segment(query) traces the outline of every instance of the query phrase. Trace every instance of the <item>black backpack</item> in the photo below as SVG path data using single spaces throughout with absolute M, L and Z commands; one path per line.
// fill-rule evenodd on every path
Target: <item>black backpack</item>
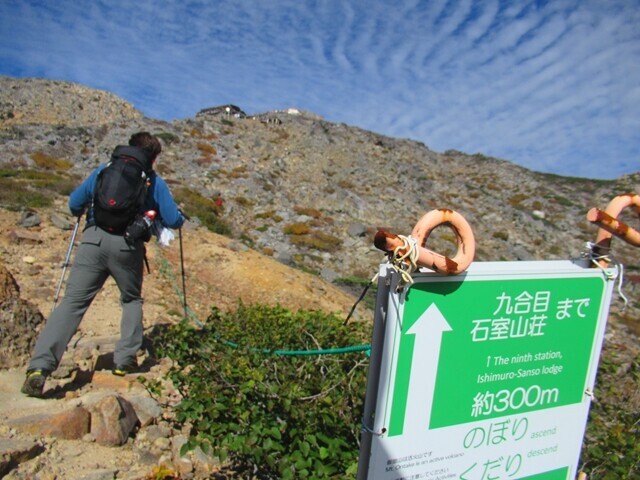
M 151 170 L 149 160 L 144 151 L 136 147 L 120 146 L 114 150 L 110 161 L 105 168 L 100 171 L 96 180 L 93 203 L 94 220 L 97 226 L 110 233 L 123 235 L 127 227 L 135 218 L 142 211 L 150 181 Z

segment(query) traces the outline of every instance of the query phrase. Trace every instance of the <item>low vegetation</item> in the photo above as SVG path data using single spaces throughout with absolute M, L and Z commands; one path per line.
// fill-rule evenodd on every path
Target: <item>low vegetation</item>
M 51 206 L 56 195 L 68 195 L 80 182 L 79 178 L 67 174 L 35 170 L 0 169 L 0 207 L 15 211 L 27 208 L 39 208 Z
M 225 221 L 220 218 L 223 207 L 218 206 L 213 200 L 185 187 L 174 188 L 174 198 L 184 211 L 190 217 L 197 217 L 203 225 L 209 230 L 215 233 L 223 235 L 231 235 L 231 228 Z
M 218 456 L 241 478 L 274 479 L 335 479 L 354 478 L 357 469 L 358 449 L 368 358 L 362 348 L 370 336 L 368 325 L 354 323 L 344 326 L 344 320 L 334 315 L 313 311 L 292 312 L 281 307 L 245 306 L 241 304 L 234 313 L 223 313 L 215 308 L 203 328 L 196 328 L 183 321 L 155 339 L 159 354 L 171 357 L 175 362 L 169 376 L 185 398 L 176 409 L 177 422 L 191 426 L 191 438 L 183 450 L 200 446 Z M 355 346 L 353 353 L 337 353 L 331 349 Z
M 57 158 L 53 157 L 42 152 L 35 152 L 30 155 L 31 158 L 35 163 L 38 167 L 46 170 L 63 171 L 69 170 L 73 167 L 73 163 L 69 160 Z
M 291 235 L 290 240 L 291 244 L 300 247 L 304 247 L 320 251 L 329 252 L 336 252 L 342 244 L 342 240 L 330 234 L 320 231 L 311 231 L 306 234 L 298 235 Z
M 617 345 L 609 345 L 603 351 L 599 367 L 595 393 L 596 397 L 591 406 L 581 458 L 581 467 L 589 474 L 589 478 L 605 480 L 635 479 L 640 477 L 640 406 L 637 399 L 637 386 L 640 382 L 640 357 L 629 363 L 621 361 L 623 346 Z

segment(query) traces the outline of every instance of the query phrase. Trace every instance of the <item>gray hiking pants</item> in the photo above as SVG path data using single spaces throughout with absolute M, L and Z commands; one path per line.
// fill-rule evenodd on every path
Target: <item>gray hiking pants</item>
M 30 361 L 29 370 L 40 369 L 51 371 L 56 369 L 69 342 L 77 330 L 85 313 L 109 276 L 113 277 L 120 291 L 120 301 L 122 308 L 122 314 L 120 328 L 120 339 L 115 346 L 114 363 L 118 366 L 124 366 L 135 362 L 137 351 L 141 348 L 143 340 L 142 309 L 143 301 L 141 295 L 145 247 L 141 239 L 131 246 L 125 242 L 124 237 L 110 234 L 93 225 L 85 230 L 70 273 L 62 301 L 54 310 L 39 336 Z

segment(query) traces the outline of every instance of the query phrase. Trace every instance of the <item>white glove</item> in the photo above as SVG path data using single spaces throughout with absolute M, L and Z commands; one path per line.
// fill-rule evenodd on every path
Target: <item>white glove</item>
M 167 247 L 169 246 L 171 241 L 175 239 L 175 236 L 172 230 L 162 226 L 160 230 L 160 232 L 158 236 L 158 242 L 161 247 Z

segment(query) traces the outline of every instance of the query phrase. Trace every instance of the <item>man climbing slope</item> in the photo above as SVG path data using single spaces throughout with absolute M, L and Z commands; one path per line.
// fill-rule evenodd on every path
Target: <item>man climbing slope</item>
M 109 276 L 113 277 L 119 289 L 122 309 L 120 338 L 115 347 L 113 374 L 124 375 L 137 367 L 136 353 L 141 348 L 143 340 L 142 308 L 143 300 L 141 295 L 146 243 L 152 234 L 144 228 L 144 214 L 153 217 L 167 228 L 180 228 L 185 220 L 178 208 L 166 183 L 152 168 L 162 148 L 159 139 L 146 131 L 132 134 L 127 146 L 121 145 L 114 149 L 110 162 L 95 169 L 70 196 L 69 205 L 72 215 L 80 217 L 88 208 L 86 225 L 67 284 L 63 300 L 53 311 L 35 345 L 27 371 L 27 376 L 21 391 L 28 396 L 42 397 L 46 377 L 57 368 L 69 342 L 75 333 L 85 313 Z

